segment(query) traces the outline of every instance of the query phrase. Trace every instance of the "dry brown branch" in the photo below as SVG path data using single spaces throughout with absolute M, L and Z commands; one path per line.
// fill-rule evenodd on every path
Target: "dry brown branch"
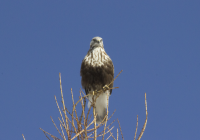
M 44 131 L 45 136 L 50 140 L 50 139 Z
M 83 117 L 84 108 L 84 104 L 82 107 L 82 104 L 83 100 L 81 100 L 81 104 L 82 110 L 81 116 L 79 118 L 79 122 L 81 122 Z M 82 98 L 81 91 L 80 94 L 79 99 Z M 84 97 L 83 99 L 85 99 Z
M 117 140 L 118 140 L 118 127 L 117 129 Z
M 97 99 L 100 94 L 97 93 L 101 93 L 111 89 L 115 89 L 120 87 L 116 87 L 110 88 L 109 87 L 116 79 L 121 73 L 123 70 L 121 70 L 118 74 L 112 81 L 110 84 L 104 86 L 102 90 L 97 91 L 93 92 L 95 93 L 93 94 L 98 96 L 96 97 Z
M 81 123 L 78 119 L 78 115 L 76 109 L 76 108 L 75 106 L 74 110 L 76 118 L 75 118 L 77 125 L 78 129 L 77 130 L 78 134 L 81 130 Z M 71 87 L 71 91 L 73 104 L 74 106 L 74 101 L 72 89 Z M 80 136 L 78 136 L 77 139 L 79 140 L 80 138 Z M 72 116 L 73 118 L 73 115 Z M 82 134 L 81 135 L 82 137 Z
M 72 124 L 72 125 L 74 129 L 75 133 L 77 133 L 77 132 L 74 122 L 74 116 L 75 108 L 73 95 L 72 88 L 71 89 L 71 93 L 73 106 L 72 117 L 72 122 L 71 120 Z
M 114 127 L 114 126 L 110 129 L 108 128 L 109 131 L 111 136 L 112 136 L 114 140 L 116 140 L 114 136 L 112 134 L 114 133 L 111 133 L 111 131 Z M 107 137 L 107 139 L 108 139 L 108 138 Z
M 100 135 L 96 136 L 99 137 L 103 136 L 103 134 L 102 134 Z M 108 131 L 105 132 L 105 134 L 109 133 L 109 129 Z M 114 127 L 114 125 L 110 130 L 111 131 Z M 94 133 L 93 131 L 93 133 L 88 136 L 90 136 Z M 89 138 L 93 138 L 95 137 L 91 137 Z M 94 130 L 94 129 L 93 128 L 93 130 Z
M 46 134 L 50 135 L 53 139 L 57 138 L 58 140 L 58 138 L 51 134 L 47 132 L 41 128 L 39 129 L 42 130 L 46 137 L 50 140 L 50 139 Z
M 116 108 L 113 113 L 111 115 L 108 120 L 110 120 L 112 116 L 113 116 L 116 111 Z
M 62 131 L 62 135 L 60 136 L 62 136 L 64 140 L 66 140 L 62 127 L 61 123 L 60 125 L 61 131 Z
M 71 140 L 72 140 L 82 133 L 84 130 L 83 128 L 83 130 L 76 134 Z M 87 128 L 94 123 L 94 119 L 87 127 Z
M 116 120 L 114 120 L 106 127 L 110 127 Z
M 90 106 L 90 107 L 87 114 L 86 121 L 86 127 L 89 121 L 90 123 L 91 118 L 91 114 L 89 120 L 88 119 L 90 111 L 92 106 Z
M 96 140 L 97 133 L 96 124 L 96 118 L 97 114 L 95 112 L 95 104 L 96 100 L 94 98 L 94 90 L 93 93 L 93 99 L 92 97 L 93 101 L 93 109 L 94 123 L 94 140 Z
M 123 70 L 121 70 L 115 78 L 114 80 L 113 78 L 113 81 L 107 86 L 110 86 L 112 84 L 121 73 Z
M 119 126 L 122 137 L 123 140 L 124 140 L 124 139 L 121 127 L 118 119 L 117 119 Z
M 54 96 L 55 99 L 59 112 L 62 119 L 62 122 L 65 123 L 64 120 L 64 119 L 61 112 L 60 108 L 55 95 Z
M 92 117 L 92 114 L 91 114 L 89 119 L 88 121 L 89 123 Z
M 64 122 L 64 124 L 66 129 L 65 129 L 68 137 L 69 139 L 69 130 L 68 132 L 69 129 L 68 118 L 66 113 L 64 99 L 62 89 L 61 77 L 61 73 L 59 73 L 60 86 L 61 94 L 61 95 L 63 106 L 64 111 L 63 111 L 65 116 L 66 126 Z
M 87 97 L 86 98 L 83 98 L 84 102 L 82 107 L 82 114 L 81 115 L 80 123 L 83 116 L 83 111 L 85 112 L 86 98 L 88 99 Z M 85 96 L 85 94 L 83 93 L 83 91 L 80 89 L 80 95 L 79 98 L 82 98 L 82 94 L 83 94 L 83 96 Z M 81 102 L 83 102 L 82 100 Z M 82 103 L 81 104 L 82 104 Z
M 72 117 L 71 114 L 67 109 L 66 107 L 66 111 L 68 112 L 71 117 Z M 68 123 L 69 121 L 71 125 L 72 123 L 69 118 L 68 116 Z M 64 110 L 62 109 L 61 107 L 62 111 Z
M 146 117 L 145 122 L 139 136 L 137 140 L 140 140 L 146 128 L 147 120 L 148 117 L 147 106 L 146 93 L 145 94 L 145 103 Z
M 137 116 L 137 121 L 135 133 L 134 140 L 135 140 L 137 132 L 138 124 L 138 114 Z
M 72 137 L 73 130 L 73 126 L 71 125 L 70 138 Z M 75 132 L 74 131 L 74 133 L 75 133 Z
M 112 122 L 109 124 L 106 129 L 109 128 L 115 121 L 114 119 Z M 104 132 L 104 130 L 99 133 L 97 137 L 99 136 L 103 136 L 103 134 L 102 133 Z M 102 125 L 103 125 L 103 124 Z M 101 135 L 102 134 L 102 135 Z
M 82 108 L 82 114 L 84 122 L 84 126 L 85 138 L 88 139 L 87 136 L 87 131 L 86 126 L 88 125 L 86 125 L 85 112 L 85 106 L 84 108 L 85 103 L 83 103 L 83 99 L 81 102 Z M 80 90 L 80 94 L 81 98 L 82 98 L 81 92 Z M 85 98 L 84 97 L 84 99 L 85 99 Z M 81 122 L 81 121 L 80 120 L 80 122 Z
M 22 135 L 24 140 L 25 140 L 25 138 L 23 134 Z
M 119 76 L 122 71 L 120 71 L 120 73 L 113 80 L 109 85 L 105 85 L 104 88 L 98 91 L 92 91 L 94 92 L 86 95 L 85 95 L 81 89 L 79 99 L 77 102 L 74 102 L 74 98 L 73 93 L 71 88 L 71 92 L 73 107 L 72 112 L 71 112 L 66 108 L 63 95 L 61 79 L 61 74 L 59 73 L 60 86 L 61 94 L 63 109 L 59 107 L 57 100 L 55 95 L 55 99 L 61 118 L 58 118 L 60 122 L 60 127 L 61 131 L 60 132 L 56 125 L 51 116 L 51 119 L 55 127 L 60 135 L 61 135 L 62 139 L 67 140 L 65 139 L 72 140 L 76 139 L 79 140 L 87 140 L 91 138 L 95 140 L 99 137 L 102 137 L 102 140 L 104 140 L 105 136 L 109 133 L 111 134 L 107 137 L 108 140 L 111 136 L 114 140 L 116 140 L 111 131 L 114 127 L 114 125 L 110 130 L 109 128 L 113 123 L 115 120 L 111 122 L 108 126 L 107 121 L 112 117 L 116 110 L 112 113 L 110 117 L 108 119 L 108 112 L 109 114 L 108 107 L 108 94 L 107 97 L 107 113 L 102 122 L 97 125 L 96 122 L 96 116 L 98 115 L 95 111 L 95 103 L 100 94 L 106 91 L 107 90 L 118 88 L 119 87 L 109 88 L 109 87 L 113 82 Z M 147 116 L 148 114 L 147 109 L 146 92 L 145 95 L 145 100 L 146 114 L 146 118 L 145 123 L 140 134 L 138 138 L 138 140 L 140 140 L 145 130 L 147 121 Z M 88 102 L 92 102 L 91 103 L 87 113 L 85 110 L 86 100 L 86 98 L 87 100 L 89 95 L 93 95 L 92 101 L 88 100 Z M 40 128 L 44 133 L 46 137 L 50 140 L 50 139 L 47 135 L 47 134 L 51 136 L 54 140 L 57 140 L 58 138 Z M 80 116 L 78 116 L 77 107 L 78 103 L 80 103 L 82 108 L 82 110 Z M 93 107 L 93 111 L 91 111 L 94 117 L 94 119 L 90 122 L 89 114 L 90 114 L 91 107 Z M 104 130 L 97 135 L 97 131 L 102 125 Z M 137 122 L 134 140 L 135 140 L 137 132 L 138 126 L 138 115 L 137 118 Z M 117 119 L 119 124 L 120 132 L 121 132 L 122 138 L 124 140 L 124 139 L 121 127 L 118 119 Z M 118 140 L 119 136 L 118 129 L 117 130 L 117 140 Z M 64 129 L 66 130 L 67 136 L 65 136 Z M 91 127 L 94 122 L 94 127 L 91 128 Z M 25 140 L 24 136 L 23 135 L 24 140 Z
M 72 114 L 67 110 L 69 109 L 65 108 L 69 115 L 72 116 Z
M 51 116 L 50 117 L 55 127 L 59 133 L 62 137 L 64 140 L 64 138 L 59 130 L 56 125 Z
M 83 95 L 83 98 L 88 100 L 89 102 L 88 96 L 86 96 L 82 90 L 81 88 L 80 90 Z M 86 103 L 85 100 L 84 103 Z
M 111 133 L 107 139 L 105 140 L 107 140 L 111 137 L 113 133 Z

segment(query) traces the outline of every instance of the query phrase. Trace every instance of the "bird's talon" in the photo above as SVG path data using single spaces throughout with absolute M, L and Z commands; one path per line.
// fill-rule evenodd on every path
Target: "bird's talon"
M 109 88 L 106 84 L 103 88 L 104 92 L 109 89 Z

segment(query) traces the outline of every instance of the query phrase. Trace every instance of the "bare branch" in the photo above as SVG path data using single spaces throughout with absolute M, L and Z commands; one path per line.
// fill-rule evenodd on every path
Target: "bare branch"
M 147 110 L 147 106 L 146 93 L 145 94 L 145 102 L 146 116 L 145 122 L 139 136 L 137 140 L 140 140 L 146 128 L 147 120 L 148 114 Z
M 123 140 L 124 140 L 123 134 L 121 128 L 120 124 L 118 119 L 117 119 L 119 126 L 122 137 Z
M 51 116 L 50 116 L 53 123 L 59 133 L 64 140 L 64 138 L 63 136 L 57 127 Z
M 66 132 L 68 136 L 68 140 L 69 138 L 69 131 L 68 133 L 69 128 L 68 119 L 66 118 L 68 118 L 66 113 L 64 100 L 63 95 L 62 87 L 61 78 L 61 73 L 59 73 L 60 86 L 61 94 L 61 95 L 63 106 L 64 112 L 63 110 L 65 117 L 66 125 L 65 129 L 66 127 Z M 64 124 L 65 126 L 65 123 Z
M 138 114 L 137 116 L 137 121 L 135 133 L 134 140 L 135 140 L 137 132 L 138 124 Z
M 118 127 L 117 129 L 117 140 L 118 140 Z
M 25 140 L 25 138 L 23 134 L 22 135 L 24 140 Z

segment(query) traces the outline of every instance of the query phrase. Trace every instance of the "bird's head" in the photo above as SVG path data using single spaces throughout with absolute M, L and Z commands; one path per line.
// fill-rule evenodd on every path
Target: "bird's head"
M 95 37 L 91 40 L 90 45 L 90 49 L 93 49 L 98 47 L 102 47 L 103 48 L 104 47 L 103 43 L 103 39 L 102 38 L 97 36 L 98 37 Z

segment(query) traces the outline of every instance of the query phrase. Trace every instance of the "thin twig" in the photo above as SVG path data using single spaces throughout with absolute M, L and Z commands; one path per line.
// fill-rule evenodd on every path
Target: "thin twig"
M 145 94 L 145 103 L 146 117 L 145 122 L 139 136 L 137 140 L 140 140 L 146 128 L 148 116 L 147 107 L 146 92 Z
M 94 133 L 95 128 L 93 128 L 92 128 L 86 131 L 89 133 L 93 132 Z M 100 128 L 102 125 L 98 125 L 96 128 L 96 129 Z M 98 134 L 97 138 L 99 136 Z
M 123 134 L 121 128 L 120 124 L 118 119 L 117 119 L 119 126 L 122 137 L 123 140 L 124 140 Z
M 50 140 L 50 139 L 44 131 L 45 136 Z
M 88 139 L 87 136 L 87 128 L 86 130 L 87 125 L 86 125 L 85 112 L 84 106 L 85 102 L 83 105 L 83 100 L 81 101 L 82 109 L 82 113 L 84 124 L 85 138 Z M 80 91 L 80 93 L 81 98 L 82 96 Z M 84 97 L 84 99 L 85 99 L 85 98 Z
M 71 89 L 71 93 L 73 105 L 72 118 L 72 122 L 71 120 L 72 124 L 72 125 L 74 129 L 75 133 L 77 133 L 77 132 L 74 122 L 74 114 L 75 108 L 73 95 L 72 88 Z
M 64 118 L 63 117 L 58 103 L 55 95 L 54 96 L 55 99 L 59 112 L 62 119 L 62 122 L 65 124 Z
M 114 125 L 111 129 L 106 132 L 104 133 L 106 134 L 110 132 L 108 131 L 111 131 L 114 127 Z M 103 136 L 103 134 L 102 134 L 100 135 L 96 136 L 99 137 Z M 89 135 L 90 137 L 93 133 L 90 135 Z M 92 138 L 94 138 L 93 136 Z
M 107 140 L 111 137 L 113 133 L 110 132 L 110 134 L 108 138 L 105 140 Z
M 72 118 L 72 116 L 70 112 L 69 112 L 67 108 L 65 108 L 65 109 Z M 68 123 L 69 121 L 72 125 L 72 123 L 69 118 L 68 116 Z M 61 107 L 62 111 L 64 110 L 62 109 Z
M 83 133 L 84 129 L 81 130 L 81 131 L 74 136 L 71 140 L 72 140 L 82 133 Z M 94 123 L 94 119 L 87 127 L 87 128 Z
M 118 127 L 117 129 L 117 140 L 118 140 Z
M 135 133 L 134 140 L 135 140 L 137 132 L 138 124 L 138 114 L 137 116 L 137 121 Z
M 116 121 L 114 119 L 113 122 L 108 125 L 106 128 L 107 130 L 112 124 L 113 123 Z M 98 135 L 98 136 L 103 136 L 104 129 L 103 131 L 101 131 Z M 102 123 L 102 125 L 103 125 L 103 124 Z M 102 135 L 101 135 L 101 134 L 102 134 Z
M 111 130 L 113 130 L 108 128 L 109 131 L 111 136 L 112 136 L 114 140 L 116 140 L 114 136 L 112 134 L 114 133 L 111 133 Z M 111 127 L 114 128 L 114 127 L 115 126 Z
M 63 136 L 57 127 L 51 116 L 50 117 L 54 125 L 59 133 L 64 140 L 64 138 Z
M 94 95 L 98 95 L 98 93 L 101 93 L 111 89 L 115 89 L 120 87 L 113 87 L 111 88 L 106 88 L 106 90 L 102 90 L 104 89 L 97 91 L 96 92 L 95 90 Z M 121 73 L 123 70 L 121 70 L 117 76 L 110 82 L 112 83 L 108 83 L 110 84 L 103 86 L 106 87 L 104 86 L 108 87 L 112 84 Z M 90 95 L 91 95 L 91 94 L 90 93 Z
M 62 129 L 62 125 L 60 124 L 61 131 L 63 132 L 62 133 L 61 137 L 63 135 L 64 140 L 66 140 L 63 129 Z
M 79 118 L 79 122 L 81 122 L 83 117 L 84 106 L 82 106 L 82 104 L 83 100 L 82 102 L 83 98 L 81 101 L 82 111 L 81 116 Z M 79 99 L 81 99 L 82 98 L 81 93 L 80 91 L 80 94 Z M 84 99 L 85 99 L 85 98 L 84 97 Z
M 60 125 L 64 126 L 62 127 L 65 128 L 64 124 L 62 122 L 58 116 L 59 122 L 60 120 Z M 63 139 L 67 139 L 65 137 L 65 135 L 62 135 L 60 134 Z M 62 128 L 60 129 L 63 131 Z M 62 132 L 62 133 L 63 133 L 64 132 Z
M 93 98 L 93 109 L 94 123 L 94 140 L 96 140 L 97 133 L 96 126 L 96 119 L 95 106 L 94 95 L 93 96 L 92 100 Z M 93 93 L 94 94 L 94 90 Z
M 69 128 L 68 119 L 66 118 L 68 118 L 66 113 L 64 100 L 63 95 L 62 87 L 61 78 L 61 73 L 59 73 L 60 87 L 62 100 L 63 106 L 64 112 L 63 110 L 65 117 L 66 125 L 65 129 L 66 127 L 66 132 L 68 136 L 68 140 L 69 138 Z M 64 124 L 65 126 L 65 123 Z
M 123 70 L 121 70 L 115 78 L 108 86 L 110 86 L 116 79 L 121 73 Z
M 91 115 L 90 118 L 89 118 L 89 114 L 92 106 L 90 104 L 90 107 L 87 114 L 86 121 L 86 127 L 91 118 Z M 88 117 L 89 119 L 88 121 Z
M 68 113 L 71 117 L 72 115 L 68 109 L 66 107 L 65 109 Z M 68 120 L 69 122 L 69 119 Z
M 24 140 L 25 140 L 25 138 L 23 134 L 22 135 Z
M 77 130 L 78 134 L 81 130 L 81 122 L 79 122 L 78 115 L 75 107 L 74 111 L 76 116 L 76 117 L 75 121 L 76 119 L 78 130 L 77 128 L 78 132 Z M 76 138 L 79 140 L 80 140 L 80 135 Z M 73 96 L 72 87 L 71 89 L 72 94 Z
M 50 140 L 50 139 L 46 134 L 50 135 L 51 137 L 55 139 L 55 138 L 59 139 L 58 138 L 51 134 L 47 132 L 41 128 L 39 129 L 42 130 L 46 137 Z
M 108 120 L 110 120 L 112 116 L 113 116 L 116 111 L 116 109 L 115 109 L 111 116 L 110 116 Z

